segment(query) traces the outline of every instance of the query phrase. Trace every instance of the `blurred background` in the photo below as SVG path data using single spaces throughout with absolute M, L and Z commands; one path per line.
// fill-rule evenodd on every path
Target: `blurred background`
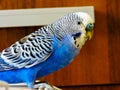
M 92 40 L 86 43 L 86 45 L 82 48 L 81 52 L 70 65 L 54 73 L 44 77 L 39 80 L 44 80 L 49 82 L 57 86 L 58 86 L 64 90 L 120 90 L 120 61 L 120 10 L 120 0 L 0 0 L 0 10 L 10 10 L 19 9 L 44 8 L 67 7 L 88 6 L 94 6 L 95 10 L 95 21 L 94 36 Z M 0 51 L 3 51 L 2 50 L 21 38 L 38 29 L 41 26 L 36 26 L 38 27 L 25 27 L 5 28 L 0 28 Z M 0 21 L 0 22 L 4 22 L 5 21 Z

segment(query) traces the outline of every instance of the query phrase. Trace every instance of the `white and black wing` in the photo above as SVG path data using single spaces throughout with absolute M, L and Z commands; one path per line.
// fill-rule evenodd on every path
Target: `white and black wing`
M 53 39 L 49 34 L 45 33 L 42 30 L 39 30 L 23 38 L 19 41 L 18 41 L 14 44 L 12 45 L 8 48 L 2 51 L 0 57 L 0 71 L 5 70 L 13 69 L 17 68 L 21 68 L 25 67 L 26 68 L 31 67 L 40 63 L 46 60 L 51 54 L 53 50 L 53 46 L 52 48 L 53 43 Z

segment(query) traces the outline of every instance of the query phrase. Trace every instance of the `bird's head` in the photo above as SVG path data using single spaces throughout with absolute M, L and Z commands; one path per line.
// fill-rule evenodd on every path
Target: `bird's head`
M 81 48 L 85 43 L 87 40 L 91 40 L 91 39 L 93 35 L 94 22 L 90 15 L 86 13 L 82 12 L 78 12 L 70 14 L 67 16 L 69 17 L 68 20 L 69 24 L 67 25 L 68 31 L 69 29 L 71 33 L 69 33 L 73 36 L 73 40 L 72 40 L 74 44 L 77 48 Z
M 80 48 L 83 46 L 86 41 L 91 39 L 93 35 L 94 21 L 89 14 L 88 14 L 84 12 L 77 12 L 69 14 L 68 14 L 62 17 L 55 23 L 54 22 L 54 27 L 57 33 L 57 36 L 65 36 L 65 32 L 66 33 L 72 36 L 72 41 L 75 46 L 75 47 Z
M 77 12 L 79 13 L 74 13 L 79 17 L 78 26 L 79 28 L 79 24 L 81 26 L 80 29 L 81 33 L 86 34 L 87 39 L 91 40 L 91 39 L 93 35 L 94 21 L 89 14 L 82 12 Z M 83 27 L 83 31 L 82 29 Z

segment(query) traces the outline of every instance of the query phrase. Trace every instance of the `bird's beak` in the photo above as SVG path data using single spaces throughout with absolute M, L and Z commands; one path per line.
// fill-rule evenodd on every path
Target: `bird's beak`
M 92 28 L 90 31 L 89 29 L 86 33 L 86 37 L 87 35 L 88 40 L 91 40 L 93 36 L 93 32 L 94 30 Z

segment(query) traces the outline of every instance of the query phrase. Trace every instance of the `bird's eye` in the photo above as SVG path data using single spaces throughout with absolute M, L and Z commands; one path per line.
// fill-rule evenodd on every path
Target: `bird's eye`
M 82 23 L 79 21 L 76 23 L 79 25 Z

